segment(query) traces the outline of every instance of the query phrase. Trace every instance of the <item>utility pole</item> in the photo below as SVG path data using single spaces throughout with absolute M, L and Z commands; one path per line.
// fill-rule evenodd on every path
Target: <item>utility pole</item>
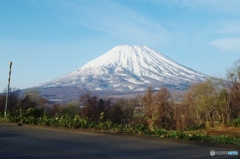
M 8 84 L 6 96 L 6 102 L 4 114 L 4 118 L 5 118 L 7 113 L 8 99 L 10 86 L 10 82 L 11 72 L 12 62 L 10 62 L 9 76 L 8 80 Z

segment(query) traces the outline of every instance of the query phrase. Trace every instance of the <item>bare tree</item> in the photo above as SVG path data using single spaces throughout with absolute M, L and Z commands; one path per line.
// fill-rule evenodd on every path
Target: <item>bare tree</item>
M 170 102 L 171 93 L 164 87 L 161 88 L 157 93 L 153 93 L 152 89 L 153 88 L 149 87 L 146 94 L 142 97 L 141 103 L 143 104 L 144 110 L 144 115 L 146 118 L 148 126 L 150 130 L 154 130 L 157 127 L 163 127 L 168 129 L 173 127 L 174 121 L 173 123 L 174 117 L 173 106 L 173 102 Z
M 80 103 L 84 106 L 81 111 L 81 113 L 82 117 L 86 118 L 87 117 L 91 118 L 94 121 L 99 121 L 100 116 L 101 118 L 101 113 L 105 114 L 104 115 L 104 119 L 106 119 L 106 115 L 110 107 L 111 102 L 110 101 L 109 99 L 106 100 L 102 99 L 98 99 L 98 97 L 96 96 L 92 96 L 90 92 L 88 92 L 84 94 L 80 97 Z
M 231 97 L 230 105 L 231 113 L 231 117 L 232 119 L 240 117 L 240 59 L 236 61 L 231 69 L 229 69 L 227 76 L 228 85 L 229 91 L 229 93 Z

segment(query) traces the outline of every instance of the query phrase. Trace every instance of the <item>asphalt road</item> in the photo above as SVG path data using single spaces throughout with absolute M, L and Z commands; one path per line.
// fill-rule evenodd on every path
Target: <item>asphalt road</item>
M 240 156 L 226 156 L 228 155 L 220 156 L 210 156 L 210 150 L 221 151 L 229 151 L 229 149 L 218 148 L 186 144 L 152 140 L 148 140 L 139 138 L 101 134 L 89 133 L 82 132 L 48 127 L 30 126 L 22 125 L 24 126 L 17 126 L 17 124 L 12 124 L 0 123 L 0 159 L 76 159 L 141 159 L 153 159 L 192 158 L 196 159 L 199 158 L 203 159 L 208 158 L 240 158 Z

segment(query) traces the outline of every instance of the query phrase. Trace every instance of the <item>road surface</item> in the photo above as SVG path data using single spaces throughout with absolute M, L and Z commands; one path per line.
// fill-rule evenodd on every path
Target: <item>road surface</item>
M 191 158 L 195 159 L 200 158 L 200 159 L 211 158 L 239 158 L 240 156 L 226 156 L 228 155 L 220 156 L 210 156 L 210 150 L 221 151 L 229 151 L 229 149 L 202 146 L 154 140 L 149 140 L 138 138 L 122 136 L 118 136 L 95 133 L 88 133 L 75 130 L 68 130 L 56 128 L 36 126 L 26 126 L 28 125 L 18 126 L 15 124 L 0 123 L 0 159 L 156 159 Z

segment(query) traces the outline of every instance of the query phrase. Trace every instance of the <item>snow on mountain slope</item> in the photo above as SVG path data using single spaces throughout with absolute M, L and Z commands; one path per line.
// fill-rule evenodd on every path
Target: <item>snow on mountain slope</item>
M 90 90 L 106 90 L 129 91 L 127 90 L 136 91 L 140 91 L 145 90 L 147 86 L 159 87 L 162 85 L 176 85 L 184 83 L 189 83 L 200 82 L 209 77 L 204 74 L 198 72 L 179 64 L 162 54 L 153 50 L 146 46 L 131 45 L 121 45 L 115 47 L 101 56 L 89 62 L 85 65 L 77 70 L 67 75 L 46 83 L 39 86 L 42 87 L 75 86 L 76 86 Z

